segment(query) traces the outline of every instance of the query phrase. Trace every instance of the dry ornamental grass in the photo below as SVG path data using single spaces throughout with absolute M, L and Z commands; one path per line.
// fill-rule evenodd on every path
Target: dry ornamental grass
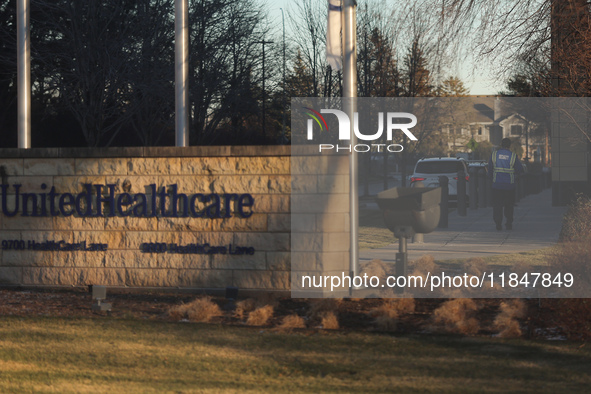
M 217 304 L 211 301 L 211 297 L 201 297 L 189 303 L 175 306 L 169 310 L 169 316 L 176 319 L 187 319 L 194 322 L 208 322 L 215 317 L 222 316 L 223 314 L 221 310 Z
M 250 298 L 248 299 L 242 300 L 237 302 L 236 304 L 236 308 L 234 312 L 234 316 L 239 319 L 244 319 L 248 314 L 256 309 L 256 303 L 254 299 Z
M 315 300 L 311 301 L 309 310 L 308 315 L 311 319 L 320 319 L 323 313 L 328 312 L 337 312 L 343 303 L 343 299 L 339 298 L 325 298 L 323 299 Z
M 387 264 L 380 260 L 371 260 L 371 261 L 361 264 L 360 271 L 360 276 L 366 275 L 369 277 L 375 276 L 379 278 L 385 278 L 389 273 L 393 266 Z
M 369 313 L 369 315 L 375 318 L 374 322 L 377 330 L 382 331 L 393 331 L 396 329 L 398 317 L 405 314 L 413 313 L 415 309 L 415 301 L 411 298 L 401 298 L 399 299 L 391 299 L 385 300 L 379 307 L 372 309 Z
M 425 255 L 410 263 L 411 267 L 411 271 L 413 272 L 413 275 L 421 276 L 425 276 L 429 273 L 437 272 L 438 267 L 434 260 L 433 256 L 429 255 Z
M 246 324 L 252 326 L 262 326 L 267 324 L 272 317 L 274 313 L 274 307 L 270 305 L 265 305 L 257 308 L 253 311 L 249 313 L 247 319 Z
M 464 266 L 464 269 L 467 274 L 479 277 L 481 277 L 483 273 L 487 271 L 487 264 L 484 259 L 480 258 L 471 258 L 467 260 Z
M 340 328 L 338 320 L 338 318 L 335 312 L 330 311 L 328 312 L 324 312 L 321 317 L 321 325 L 323 329 L 332 330 L 336 330 Z
M 505 338 L 514 338 L 521 337 L 522 333 L 518 319 L 525 317 L 526 308 L 525 303 L 521 300 L 517 299 L 510 301 L 500 303 L 499 313 L 494 320 L 494 325 L 496 329 L 500 330 L 499 336 Z
M 276 327 L 281 330 L 286 330 L 306 328 L 305 320 L 301 317 L 296 314 L 292 314 L 292 315 L 285 316 L 282 320 L 280 325 Z
M 477 333 L 480 327 L 478 321 L 474 316 L 478 309 L 478 305 L 472 299 L 458 298 L 446 302 L 433 312 L 431 329 L 438 330 L 440 329 L 452 333 L 458 333 L 466 335 L 472 335 Z

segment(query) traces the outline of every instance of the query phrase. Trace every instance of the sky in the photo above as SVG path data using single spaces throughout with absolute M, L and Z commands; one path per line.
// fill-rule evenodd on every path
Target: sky
M 487 76 L 491 72 L 481 67 L 473 72 L 474 65 L 469 62 L 465 64 L 457 66 L 460 78 L 464 84 L 469 90 L 471 95 L 494 95 L 505 88 L 504 84 Z M 289 25 L 287 22 L 287 12 L 290 3 L 299 0 L 265 0 L 268 5 L 268 10 L 271 20 L 279 22 L 279 28 L 281 28 L 282 15 L 280 9 L 283 8 L 285 14 L 287 35 L 289 35 Z

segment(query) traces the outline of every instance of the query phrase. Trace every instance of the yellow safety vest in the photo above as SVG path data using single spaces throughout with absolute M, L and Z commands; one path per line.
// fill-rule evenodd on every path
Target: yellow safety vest
M 499 162 L 497 162 L 498 150 L 494 152 L 492 157 L 493 171 L 493 182 L 496 182 L 497 173 L 505 173 L 510 175 L 510 182 L 511 184 L 515 183 L 515 173 L 514 166 L 516 158 L 516 154 L 512 152 L 509 160 L 502 160 Z M 504 165 L 508 165 L 510 167 L 505 167 Z

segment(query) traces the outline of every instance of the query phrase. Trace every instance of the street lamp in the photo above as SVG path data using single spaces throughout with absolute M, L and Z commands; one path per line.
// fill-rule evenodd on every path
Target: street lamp
M 31 148 L 31 88 L 30 55 L 30 0 L 17 0 L 17 80 L 18 102 L 18 148 L 27 149 Z
M 256 42 L 262 44 L 262 101 L 262 116 L 263 136 L 266 140 L 266 124 L 265 120 L 266 114 L 266 104 L 265 106 L 266 99 L 265 82 L 266 78 L 265 73 L 265 44 L 273 43 L 273 41 L 268 41 L 263 40 Z
M 286 116 L 285 112 L 286 108 L 286 88 L 285 84 L 286 80 L 286 57 L 285 34 L 285 25 L 284 12 L 283 8 L 280 8 L 282 15 L 283 37 L 283 70 L 282 83 L 283 87 L 282 102 L 282 143 L 286 143 Z

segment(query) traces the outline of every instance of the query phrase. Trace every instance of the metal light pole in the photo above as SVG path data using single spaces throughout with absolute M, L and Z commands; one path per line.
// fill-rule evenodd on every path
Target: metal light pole
M 258 42 L 258 43 L 262 44 L 262 126 L 263 138 L 267 139 L 266 138 L 266 120 L 265 122 L 266 114 L 266 104 L 265 106 L 266 98 L 265 83 L 266 79 L 265 70 L 265 44 L 273 43 L 273 41 L 267 41 L 263 40 Z
M 357 109 L 356 101 L 357 95 L 357 70 L 356 65 L 357 61 L 356 46 L 356 4 L 355 0 L 343 0 L 342 17 L 342 24 L 343 30 L 342 37 L 343 59 L 343 111 L 349 115 L 349 119 L 354 119 L 353 115 Z M 359 221 L 358 202 L 358 179 L 357 175 L 358 159 L 357 154 L 353 148 L 350 155 L 350 270 L 352 277 L 358 273 L 359 258 L 358 241 L 358 225 Z M 351 120 L 351 145 L 356 146 L 357 139 L 353 129 L 355 123 Z
M 30 0 L 17 0 L 17 80 L 18 102 L 18 147 L 25 149 L 31 148 L 31 96 L 30 63 Z
M 282 83 L 283 87 L 282 102 L 282 144 L 286 142 L 286 112 L 285 114 L 286 106 L 286 88 L 285 84 L 286 78 L 286 56 L 285 33 L 285 27 L 284 12 L 283 8 L 280 8 L 282 15 L 283 37 L 283 68 Z
M 189 55 L 188 12 L 188 0 L 175 0 L 175 145 L 178 147 L 184 147 L 188 146 L 188 118 L 189 97 L 188 90 L 188 74 L 189 70 L 188 63 Z

